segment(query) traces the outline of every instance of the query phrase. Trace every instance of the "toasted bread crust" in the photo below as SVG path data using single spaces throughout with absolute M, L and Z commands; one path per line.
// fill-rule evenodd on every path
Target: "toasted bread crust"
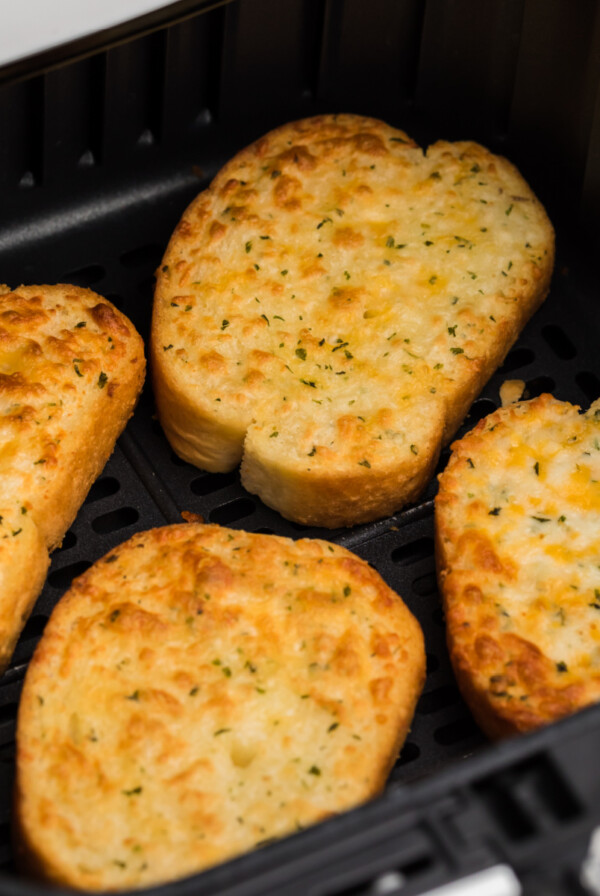
M 600 576 L 598 569 L 600 518 L 600 407 L 597 403 L 584 415 L 577 407 L 544 394 L 536 399 L 507 406 L 491 414 L 455 445 L 447 468 L 439 477 L 440 486 L 435 505 L 438 576 L 446 614 L 448 646 L 459 686 L 479 725 L 491 738 L 501 737 L 538 728 L 600 699 Z
M 0 672 L 4 671 L 10 660 L 20 633 L 37 597 L 43 586 L 49 563 L 49 555 L 39 530 L 28 513 L 24 513 L 22 506 L 4 506 L 0 519 Z
M 101 471 L 132 411 L 143 382 L 145 365 L 142 341 L 129 320 L 105 299 L 89 290 L 61 284 L 53 286 L 24 286 L 12 292 L 6 287 L 0 288 L 0 471 L 2 479 L 0 514 L 6 521 L 2 539 L 13 538 L 12 531 L 28 540 L 27 562 L 35 573 L 25 577 L 11 546 L 0 545 L 3 586 L 0 599 L 0 656 L 0 668 L 4 668 L 26 616 L 43 583 L 43 577 L 49 561 L 47 553 L 60 543 L 95 478 Z
M 379 792 L 406 736 L 426 672 L 422 630 L 402 601 L 366 563 L 341 547 L 322 541 L 298 541 L 189 523 L 140 533 L 107 555 L 76 581 L 54 610 L 27 673 L 18 717 L 15 816 L 22 863 L 52 882 L 87 889 L 117 889 L 147 885 L 183 876 L 360 803 Z
M 513 166 L 474 143 L 436 143 L 424 153 L 404 133 L 372 119 L 343 115 L 312 118 L 280 127 L 238 154 L 190 206 L 174 233 L 157 276 L 150 349 L 158 414 L 171 445 L 184 459 L 212 471 L 229 470 L 242 460 L 242 483 L 285 516 L 303 523 L 330 526 L 349 525 L 387 515 L 415 497 L 430 475 L 442 444 L 449 440 L 473 400 L 548 291 L 554 256 L 554 234 L 542 207 Z

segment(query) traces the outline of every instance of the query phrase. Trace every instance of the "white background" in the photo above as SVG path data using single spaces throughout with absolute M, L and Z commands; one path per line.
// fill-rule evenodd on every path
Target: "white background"
M 130 20 L 168 5 L 168 0 L 0 0 L 0 66 Z

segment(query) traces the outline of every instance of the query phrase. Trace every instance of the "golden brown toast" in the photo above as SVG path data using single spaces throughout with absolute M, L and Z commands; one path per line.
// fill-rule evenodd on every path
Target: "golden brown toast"
M 425 152 L 402 132 L 374 119 L 332 114 L 284 125 L 237 154 L 187 209 L 171 240 L 157 275 L 151 346 L 154 386 L 159 416 L 168 439 L 179 456 L 209 471 L 226 471 L 241 463 L 242 484 L 287 517 L 301 523 L 332 527 L 369 521 L 395 512 L 417 496 L 431 476 L 442 444 L 449 440 L 482 387 L 548 291 L 554 256 L 554 232 L 540 203 L 512 164 L 474 143 L 436 143 Z
M 55 608 L 27 672 L 18 717 L 15 815 L 23 867 L 59 884 L 93 890 L 146 886 L 184 876 L 357 805 L 379 792 L 405 738 L 424 679 L 425 658 L 421 628 L 402 601 L 367 563 L 343 548 L 324 541 L 290 539 L 191 523 L 142 532 L 109 553 L 76 581 Z
M 544 394 L 538 398 L 507 406 L 489 415 L 455 445 L 447 469 L 441 474 L 436 506 L 436 543 L 440 586 L 444 600 L 449 650 L 459 685 L 479 724 L 493 738 L 539 727 L 600 699 L 600 405 L 597 401 L 585 414 L 575 406 Z
M 48 551 L 59 545 L 93 482 L 103 468 L 135 404 L 144 379 L 145 365 L 142 341 L 130 321 L 110 303 L 92 291 L 62 284 L 51 286 L 23 286 L 13 292 L 0 285 L 0 518 L 0 670 L 6 666 L 25 620 L 43 584 L 49 560 Z

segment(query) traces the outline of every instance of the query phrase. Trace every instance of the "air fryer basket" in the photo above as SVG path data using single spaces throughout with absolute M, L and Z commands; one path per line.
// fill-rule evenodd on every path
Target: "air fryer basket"
M 600 246 L 600 3 L 559 0 L 267 0 L 229 0 L 211 5 L 183 0 L 159 17 L 110 32 L 110 48 L 89 39 L 0 74 L 0 281 L 10 284 L 68 282 L 93 287 L 129 315 L 144 337 L 148 336 L 154 272 L 182 210 L 232 153 L 269 128 L 292 119 L 325 111 L 349 111 L 382 117 L 425 144 L 436 139 L 475 139 L 514 160 L 544 203 L 557 229 L 558 260 L 550 295 L 472 407 L 461 432 L 499 405 L 499 387 L 507 377 L 525 380 L 530 397 L 546 391 L 585 407 L 600 394 L 598 286 L 592 274 Z M 77 574 L 133 532 L 181 519 L 181 511 L 194 511 L 213 523 L 287 535 L 326 537 L 350 548 L 369 561 L 404 598 L 423 626 L 428 654 L 427 681 L 410 734 L 383 796 L 369 805 L 193 878 L 159 888 L 161 894 L 360 896 L 378 893 L 416 894 L 482 868 L 505 862 L 514 867 L 526 893 L 582 893 L 577 873 L 600 813 L 600 710 L 593 708 L 538 733 L 489 747 L 462 702 L 449 665 L 433 558 L 433 478 L 419 502 L 383 522 L 329 532 L 289 523 L 241 488 L 238 473 L 206 474 L 175 457 L 155 420 L 149 382 L 136 412 L 52 562 L 49 577 L 0 686 L 0 894 L 42 895 L 47 890 L 18 876 L 11 861 L 10 818 L 16 709 L 26 667 L 53 606 Z

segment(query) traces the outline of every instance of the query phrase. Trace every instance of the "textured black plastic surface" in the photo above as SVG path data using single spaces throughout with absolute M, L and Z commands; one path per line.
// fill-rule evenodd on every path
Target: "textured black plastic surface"
M 600 212 L 600 4 L 511 0 L 427 2 L 401 0 L 238 0 L 48 73 L 0 86 L 0 280 L 12 285 L 63 281 L 93 287 L 129 315 L 145 338 L 149 329 L 154 271 L 182 210 L 230 154 L 271 126 L 318 111 L 352 111 L 382 116 L 425 143 L 436 138 L 476 138 L 516 160 L 548 208 L 557 226 L 559 253 L 551 294 L 473 406 L 461 432 L 499 405 L 498 388 L 507 377 L 524 379 L 530 396 L 546 391 L 584 406 L 600 395 L 598 287 L 588 249 L 597 235 L 588 225 Z M 74 577 L 121 540 L 141 529 L 181 520 L 181 511 L 194 511 L 213 523 L 294 537 L 320 535 L 344 544 L 368 560 L 405 599 L 424 628 L 428 655 L 427 681 L 409 737 L 382 798 L 369 806 L 161 892 L 173 894 L 360 896 L 385 892 L 416 893 L 499 860 L 514 863 L 528 893 L 578 893 L 577 870 L 592 826 L 600 820 L 600 711 L 592 710 L 539 734 L 493 748 L 485 743 L 458 694 L 449 664 L 433 559 L 433 479 L 418 503 L 388 519 L 349 530 L 324 531 L 288 523 L 241 488 L 238 473 L 209 476 L 175 457 L 154 419 L 151 387 L 147 385 L 135 415 L 53 560 L 47 582 L 0 687 L 0 894 L 38 894 L 45 891 L 15 876 L 9 833 L 16 708 L 25 670 L 51 609 Z

